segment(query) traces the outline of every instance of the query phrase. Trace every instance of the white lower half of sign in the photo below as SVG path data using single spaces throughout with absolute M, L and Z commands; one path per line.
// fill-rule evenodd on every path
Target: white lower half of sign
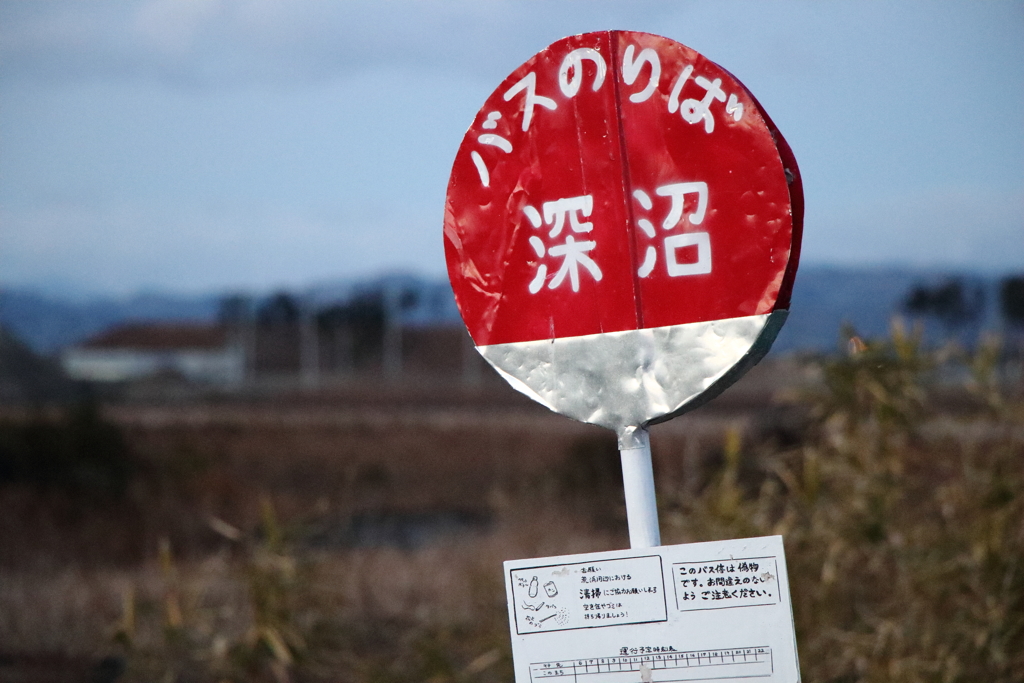
M 632 447 L 634 430 L 693 409 L 720 393 L 764 356 L 784 323 L 788 310 L 778 310 L 768 314 L 653 328 L 545 340 L 478 346 L 479 352 L 513 387 L 555 411 L 578 420 L 610 428 L 618 433 L 621 447 Z
M 781 537 L 776 536 L 505 562 L 505 570 L 516 683 L 535 683 L 541 679 L 570 677 L 579 683 L 664 683 L 686 681 L 759 679 L 788 683 L 800 680 L 789 588 Z

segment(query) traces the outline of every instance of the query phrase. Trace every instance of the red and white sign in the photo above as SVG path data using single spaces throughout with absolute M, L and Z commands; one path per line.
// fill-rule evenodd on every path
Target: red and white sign
M 564 388 L 565 373 L 581 371 L 579 362 L 558 368 L 515 370 L 525 359 L 519 352 L 533 342 L 590 339 L 622 332 L 615 343 L 639 344 L 628 332 L 684 328 L 696 333 L 719 321 L 754 320 L 757 334 L 744 327 L 745 350 L 734 349 L 702 379 L 705 389 L 748 352 L 773 311 L 787 309 L 797 262 L 803 206 L 799 173 L 790 149 L 751 94 L 732 75 L 689 48 L 666 38 L 644 33 L 613 31 L 570 36 L 551 45 L 514 71 L 487 100 L 464 139 L 454 163 L 447 195 L 444 232 L 448 268 L 457 303 L 474 341 L 492 363 L 535 397 L 561 410 L 554 381 Z M 691 396 L 668 398 L 663 414 L 674 411 Z M 575 417 L 607 425 L 604 421 L 568 411 Z M 587 353 L 588 346 L 575 345 L 572 354 Z M 657 416 L 645 413 L 634 419 L 645 422 Z M 627 378 L 638 368 L 619 368 Z M 496 360 L 511 350 L 515 359 Z

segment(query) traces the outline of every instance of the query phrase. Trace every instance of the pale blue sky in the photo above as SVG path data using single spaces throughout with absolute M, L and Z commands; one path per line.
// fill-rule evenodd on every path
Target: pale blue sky
M 186 291 L 248 287 L 296 286 L 398 270 L 442 276 L 441 222 L 447 174 L 462 136 L 485 99 L 505 76 L 541 48 L 567 34 L 613 28 L 650 31 L 689 45 L 735 74 L 757 96 L 793 146 L 803 173 L 807 205 L 803 262 L 857 265 L 886 264 L 993 270 L 1024 269 L 1024 2 L 363 2 L 172 0 L 96 3 L 0 2 L 0 285 L 41 285 L 113 293 L 152 288 Z

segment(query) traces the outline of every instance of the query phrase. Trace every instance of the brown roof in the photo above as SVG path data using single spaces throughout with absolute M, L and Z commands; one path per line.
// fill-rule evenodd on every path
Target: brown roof
M 225 347 L 228 338 L 226 327 L 214 325 L 193 323 L 150 323 L 131 323 L 114 326 L 90 338 L 80 346 L 84 348 L 167 350 L 182 349 L 213 349 Z

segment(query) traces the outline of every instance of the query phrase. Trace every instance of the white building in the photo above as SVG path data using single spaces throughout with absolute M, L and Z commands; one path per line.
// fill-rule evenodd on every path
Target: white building
M 220 384 L 236 384 L 243 380 L 246 366 L 243 346 L 233 339 L 228 329 L 222 326 L 190 323 L 134 323 L 113 327 L 62 353 L 61 360 L 65 372 L 74 379 L 105 382 L 116 382 L 142 379 L 161 375 L 178 377 L 197 382 Z

